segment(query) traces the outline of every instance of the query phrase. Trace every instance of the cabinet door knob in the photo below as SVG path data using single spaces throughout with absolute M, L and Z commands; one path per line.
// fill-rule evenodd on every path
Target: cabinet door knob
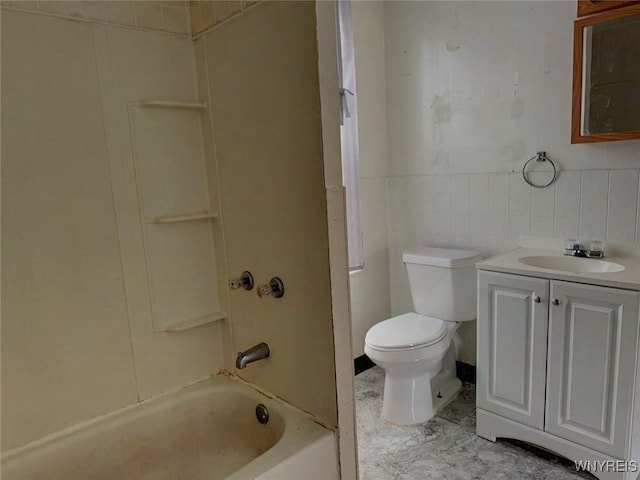
M 552 300 L 552 304 L 556 306 L 560 305 L 560 303 L 561 303 L 559 299 L 555 298 Z
M 542 301 L 540 296 L 535 296 L 534 298 L 534 302 L 537 303 L 541 303 L 541 301 Z

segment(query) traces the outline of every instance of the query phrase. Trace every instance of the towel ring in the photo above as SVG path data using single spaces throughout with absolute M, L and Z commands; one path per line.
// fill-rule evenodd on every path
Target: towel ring
M 554 182 L 557 177 L 558 173 L 555 163 L 551 159 L 546 156 L 546 152 L 540 150 L 535 156 L 526 161 L 523 167 L 522 172 L 525 182 L 533 187 L 538 188 L 544 188 L 550 185 Z M 534 160 L 538 162 L 543 162 L 548 161 L 551 165 L 553 169 L 553 177 L 547 183 L 540 185 L 534 183 L 530 181 L 525 171 L 528 164 Z

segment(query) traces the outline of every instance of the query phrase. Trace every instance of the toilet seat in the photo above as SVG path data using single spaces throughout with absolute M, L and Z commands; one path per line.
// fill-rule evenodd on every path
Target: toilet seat
M 388 319 L 373 326 L 366 334 L 365 344 L 376 350 L 385 351 L 411 350 L 430 346 L 439 342 L 446 337 L 448 330 L 443 320 L 411 312 Z

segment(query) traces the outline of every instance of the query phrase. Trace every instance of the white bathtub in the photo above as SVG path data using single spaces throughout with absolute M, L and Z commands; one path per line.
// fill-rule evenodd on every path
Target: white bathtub
M 217 377 L 124 409 L 60 433 L 3 455 L 1 467 L 2 480 L 248 480 L 331 480 L 339 478 L 336 441 L 335 434 L 284 403 L 269 398 L 238 382 L 224 376 Z M 270 421 L 263 425 L 256 420 L 255 409 L 259 402 L 266 406 L 270 415 Z

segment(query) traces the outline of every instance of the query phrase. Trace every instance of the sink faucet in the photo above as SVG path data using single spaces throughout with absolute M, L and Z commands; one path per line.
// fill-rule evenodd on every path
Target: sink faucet
M 263 342 L 258 344 L 243 352 L 238 352 L 236 359 L 236 368 L 240 369 L 244 369 L 248 364 L 259 360 L 264 359 L 270 356 L 270 348 L 268 344 Z
M 583 257 L 587 257 L 587 251 L 583 245 L 579 243 L 575 242 L 571 242 L 567 244 L 565 250 L 564 255 L 570 256 Z
M 588 248 L 584 245 L 579 243 L 571 238 L 567 243 L 565 247 L 564 255 L 570 256 L 590 258 L 600 258 L 600 259 L 604 257 L 603 251 L 603 247 L 602 242 L 597 241 L 591 242 L 591 244 Z

